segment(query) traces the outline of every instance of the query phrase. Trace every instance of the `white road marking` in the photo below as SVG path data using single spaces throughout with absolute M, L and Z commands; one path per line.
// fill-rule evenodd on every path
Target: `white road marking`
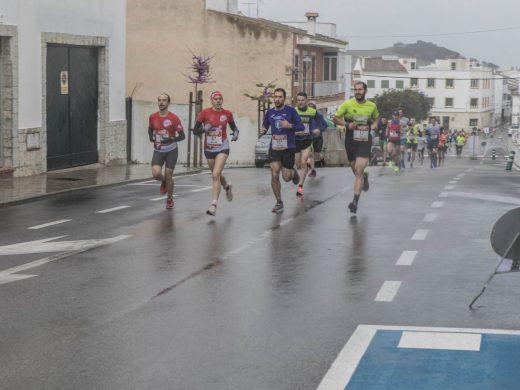
M 416 256 L 418 252 L 416 251 L 403 251 L 403 252 L 400 257 L 396 263 L 396 265 L 401 266 L 411 266 L 413 263 Z
M 127 184 L 131 186 L 146 185 L 154 185 L 159 184 L 159 180 L 151 179 L 153 180 L 149 180 L 141 182 L 133 183 L 132 183 Z M 200 173 L 190 174 L 186 175 L 174 176 L 174 180 L 176 181 L 180 179 L 194 176 L 205 175 L 212 173 L 210 172 L 202 172 Z
M 432 203 L 431 208 L 442 208 L 444 204 L 445 203 L 441 201 L 437 201 Z
M 374 300 L 380 302 L 392 302 L 398 291 L 400 287 L 402 282 L 400 281 L 385 281 L 376 296 Z
M 423 220 L 425 222 L 433 222 L 437 219 L 438 215 L 437 213 L 430 213 L 426 214 Z
M 280 226 L 283 226 L 293 221 L 295 219 L 293 218 L 289 218 L 280 222 Z
M 458 197 L 472 199 L 489 201 L 493 202 L 511 204 L 516 205 L 520 205 L 520 198 L 501 196 L 496 195 L 482 194 L 466 192 L 444 192 L 446 193 L 441 193 L 440 197 Z
M 69 256 L 83 252 L 90 249 L 113 243 L 129 238 L 129 235 L 121 235 L 107 239 L 102 239 L 62 242 L 47 242 L 64 236 L 41 240 L 17 244 L 9 246 L 0 247 L 0 255 L 47 252 L 66 251 L 66 252 L 44 258 L 25 264 L 0 271 L 0 284 L 4 284 L 37 276 L 38 275 L 16 274 L 19 272 L 25 271 Z
M 414 234 L 411 239 L 414 240 L 425 240 L 426 237 L 429 231 L 425 229 L 418 229 Z
M 204 187 L 193 190 L 191 190 L 188 192 L 194 193 L 204 191 L 212 188 L 212 186 L 206 186 L 208 187 Z
M 455 188 L 455 186 L 453 185 L 446 185 L 444 188 L 447 190 L 451 190 Z
M 458 173 L 460 174 L 456 175 L 457 176 L 455 177 L 462 178 L 467 174 L 463 173 Z
M 149 199 L 151 201 L 156 201 L 165 200 L 167 199 L 167 195 L 165 195 L 160 197 Z M 176 198 L 180 195 L 175 194 L 174 193 L 173 198 Z
M 520 331 L 488 329 L 446 328 L 420 327 L 383 326 L 375 325 L 362 325 L 358 326 L 333 363 L 318 387 L 317 390 L 344 390 L 348 385 L 358 365 L 377 332 L 378 331 L 391 331 L 440 332 L 458 333 L 475 334 L 479 335 L 486 334 L 511 335 L 520 336 Z
M 102 214 L 107 213 L 120 210 L 123 209 L 129 208 L 132 206 L 126 205 L 122 206 L 120 206 L 108 209 L 98 211 L 95 213 Z
M 480 351 L 481 341 L 482 337 L 481 334 L 456 333 L 438 332 L 420 332 L 404 331 L 401 336 L 398 346 L 398 348 L 427 349 L 465 351 Z
M 448 184 L 456 184 L 459 182 L 456 180 L 452 180 L 451 182 L 450 180 Z
M 71 221 L 70 219 L 62 219 L 64 220 L 59 220 L 43 224 L 35 226 L 29 227 L 28 229 L 34 230 L 43 228 L 60 224 Z

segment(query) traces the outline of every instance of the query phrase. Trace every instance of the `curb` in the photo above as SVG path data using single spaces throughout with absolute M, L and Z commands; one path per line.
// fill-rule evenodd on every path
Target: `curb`
M 145 177 L 103 184 L 98 184 L 90 185 L 52 192 L 48 193 L 15 200 L 2 203 L 0 203 L 0 209 L 22 204 L 28 203 L 34 201 L 45 199 L 71 193 L 82 190 L 89 190 L 103 188 L 108 188 L 116 186 L 123 184 L 130 184 L 138 182 L 145 180 L 151 180 L 154 178 L 151 176 Z M 179 177 L 196 174 L 200 174 L 204 172 L 204 169 L 194 170 L 194 171 L 178 173 L 173 175 L 173 177 Z

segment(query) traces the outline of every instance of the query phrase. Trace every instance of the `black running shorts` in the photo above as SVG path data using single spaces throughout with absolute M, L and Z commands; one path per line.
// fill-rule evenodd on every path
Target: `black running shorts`
M 352 132 L 347 132 L 345 140 L 345 148 L 347 155 L 348 161 L 351 162 L 355 161 L 357 157 L 364 158 L 370 158 L 371 149 L 372 143 L 372 138 L 370 135 L 368 141 L 354 141 L 353 138 Z
M 151 162 L 152 166 L 161 166 L 165 165 L 169 169 L 174 169 L 178 158 L 178 147 L 173 150 L 168 152 L 162 152 L 154 151 L 153 157 Z
M 297 149 L 293 149 L 277 150 L 269 149 L 269 157 L 270 161 L 281 161 L 282 168 L 290 169 L 294 169 L 295 157 L 295 150 Z

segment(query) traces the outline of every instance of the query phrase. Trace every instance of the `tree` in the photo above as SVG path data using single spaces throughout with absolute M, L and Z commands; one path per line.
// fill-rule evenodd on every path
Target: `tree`
M 414 117 L 417 121 L 421 121 L 427 118 L 431 107 L 430 100 L 422 93 L 411 90 L 392 90 L 383 93 L 383 94 L 375 96 L 373 100 L 376 105 L 381 116 L 385 115 L 390 119 L 393 112 L 402 109 L 404 112 L 405 116 L 409 118 Z

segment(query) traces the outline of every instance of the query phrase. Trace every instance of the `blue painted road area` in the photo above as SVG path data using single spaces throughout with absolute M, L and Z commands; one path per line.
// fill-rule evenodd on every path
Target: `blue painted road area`
M 393 389 L 399 390 L 478 389 L 520 389 L 520 331 L 435 328 L 406 328 L 360 325 L 336 360 L 320 385 L 319 390 L 345 389 L 350 390 Z

